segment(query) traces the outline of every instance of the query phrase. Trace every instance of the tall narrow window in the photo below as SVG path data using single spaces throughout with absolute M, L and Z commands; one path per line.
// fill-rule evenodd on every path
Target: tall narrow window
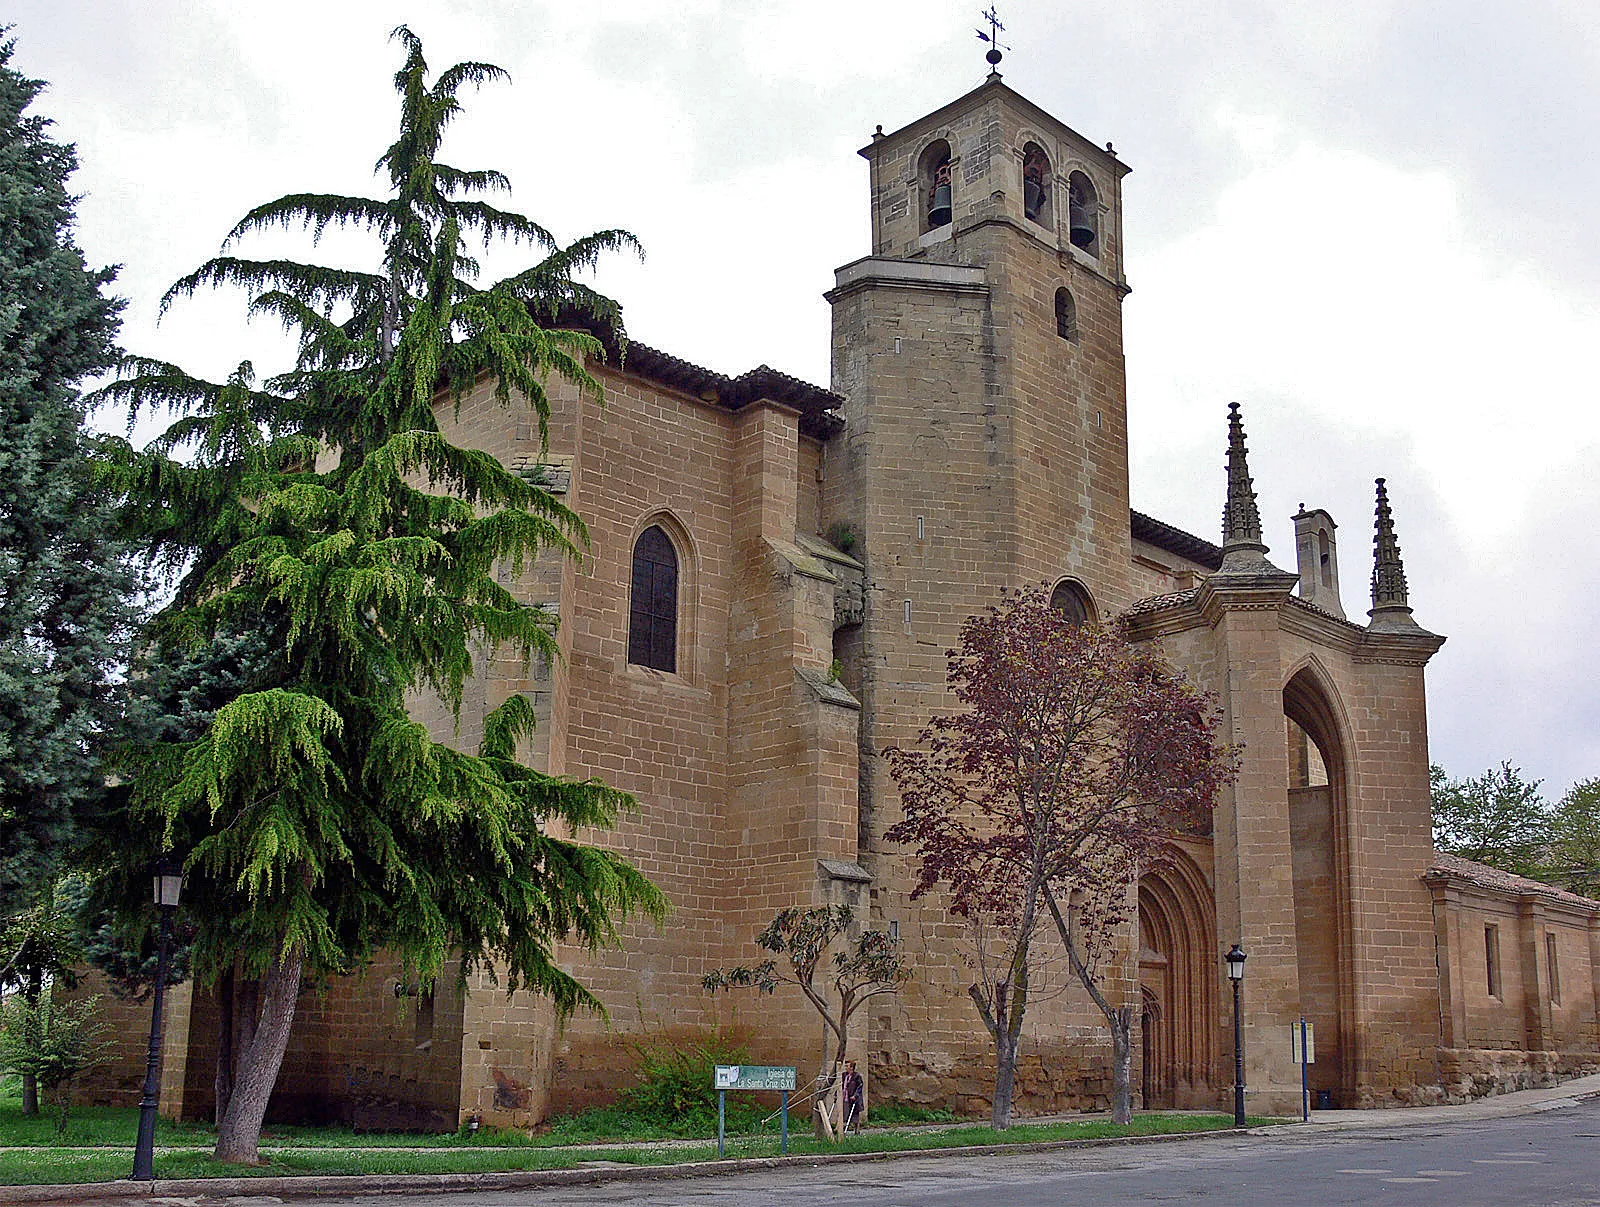
M 1493 924 L 1485 924 L 1485 951 L 1487 987 L 1490 996 L 1500 998 L 1502 993 L 1500 956 L 1498 938 L 1498 927 Z
M 1561 996 L 1557 938 L 1554 934 L 1546 933 L 1546 942 L 1547 972 L 1549 990 L 1549 998 L 1552 1004 L 1560 1005 Z
M 675 673 L 678 600 L 678 558 L 671 541 L 659 526 L 652 526 L 643 532 L 634 546 L 628 656 L 629 663 Z
M 1025 146 L 1023 156 L 1023 179 L 1024 213 L 1026 218 L 1047 227 L 1052 225 L 1051 201 L 1052 197 L 1051 185 L 1053 174 L 1047 153 L 1036 143 L 1030 142 Z
M 1068 289 L 1061 287 L 1055 293 L 1055 313 L 1058 337 L 1074 342 L 1078 341 L 1078 327 L 1075 302 Z

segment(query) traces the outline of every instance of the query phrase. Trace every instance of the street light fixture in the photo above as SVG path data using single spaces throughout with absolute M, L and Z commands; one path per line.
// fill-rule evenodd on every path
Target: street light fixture
M 164 1001 L 167 978 L 172 916 L 179 904 L 183 885 L 182 864 L 167 853 L 158 859 L 153 878 L 153 894 L 159 917 L 158 953 L 146 1074 L 141 1102 L 132 1179 L 149 1182 L 154 1179 L 153 1158 L 155 1126 L 158 1114 L 164 1017 Z
M 1246 1126 L 1245 1103 L 1245 1080 L 1241 1001 L 1245 962 L 1248 956 L 1236 942 L 1226 954 L 1227 970 L 1233 992 L 1235 1068 L 1234 1103 L 1234 1123 L 1237 1128 Z

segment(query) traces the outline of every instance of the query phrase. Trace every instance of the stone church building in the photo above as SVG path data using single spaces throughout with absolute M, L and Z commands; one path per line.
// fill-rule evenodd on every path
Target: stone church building
M 1184 837 L 1173 865 L 1147 875 L 1110 980 L 1113 999 L 1141 1004 L 1137 1080 L 1145 1106 L 1220 1106 L 1232 1085 L 1232 1017 L 1222 953 L 1236 941 L 1247 953 L 1243 1025 L 1252 1113 L 1298 1109 L 1290 1024 L 1303 1015 L 1317 1027 L 1312 1085 L 1338 1107 L 1436 1101 L 1546 1080 L 1600 1064 L 1600 903 L 1433 852 L 1424 667 L 1444 641 L 1414 621 L 1384 483 L 1378 482 L 1370 612 L 1345 615 L 1333 518 L 1301 508 L 1292 571 L 1267 560 L 1237 407 L 1216 437 L 1220 545 L 1130 509 L 1123 330 L 1125 164 L 1013 90 L 995 72 L 977 89 L 869 144 L 871 253 L 836 270 L 830 388 L 760 368 L 732 378 L 639 344 L 594 370 L 606 387 L 604 408 L 557 387 L 545 450 L 534 417 L 474 396 L 447 423 L 451 436 L 543 477 L 591 526 L 591 558 L 538 563 L 516 588 L 559 612 L 562 661 L 525 679 L 518 664 L 490 664 L 465 708 L 458 741 L 476 745 L 482 713 L 514 691 L 532 695 L 542 720 L 532 757 L 552 774 L 601 778 L 636 795 L 640 808 L 603 841 L 625 851 L 672 899 L 666 924 L 631 928 L 620 951 L 571 954 L 567 964 L 608 1005 L 610 1021 L 581 1016 L 560 1029 L 539 999 L 476 985 L 407 986 L 385 967 L 304 995 L 273 1111 L 452 1129 L 467 1114 L 516 1125 L 607 1099 L 626 1084 L 640 1037 L 696 1037 L 719 1025 L 746 1037 L 752 1060 L 817 1069 L 821 1028 L 798 994 L 712 998 L 700 986 L 707 970 L 755 959 L 754 936 L 781 907 L 838 901 L 902 940 L 916 973 L 902 994 L 873 1000 L 854 1040 L 875 1098 L 985 1109 L 994 1067 L 990 1042 L 966 994 L 965 931 L 936 897 L 911 901 L 911 854 L 882 840 L 900 810 L 881 752 L 916 735 L 947 702 L 945 658 L 963 620 L 1018 585 L 1049 583 L 1060 606 L 1158 645 L 1224 706 L 1226 740 L 1243 746 L 1242 775 L 1217 803 L 1212 833 Z M 1023 1042 L 1017 1104 L 1023 1112 L 1105 1106 L 1111 1050 L 1102 1017 L 1076 988 L 1033 1006 Z M 175 994 L 164 1078 L 165 1109 L 192 1116 L 209 1110 L 216 1009 L 187 986 Z

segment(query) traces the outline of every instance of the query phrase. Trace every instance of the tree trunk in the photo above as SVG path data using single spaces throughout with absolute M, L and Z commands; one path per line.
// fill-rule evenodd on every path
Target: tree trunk
M 260 1014 L 248 1043 L 236 1043 L 240 1056 L 228 1107 L 218 1126 L 218 1138 L 214 1155 L 217 1160 L 255 1165 L 260 1163 L 258 1150 L 261 1127 L 289 1039 L 300 985 L 304 953 L 298 945 L 277 959 L 260 983 Z
M 26 1071 L 22 1076 L 22 1109 L 24 1116 L 32 1117 L 40 1114 L 39 1089 L 36 1074 Z M 43 991 L 42 970 L 36 967 L 30 970 L 27 982 L 23 992 L 25 1000 L 37 1011 Z
M 1131 1035 L 1133 1016 L 1132 1007 L 1125 1005 L 1115 1009 L 1108 1017 L 1108 1024 L 1112 1035 L 1114 1063 L 1113 1072 L 1113 1124 L 1126 1126 L 1132 1122 L 1132 1087 L 1131 1083 L 1132 1053 Z
M 240 975 L 239 965 L 235 970 L 233 1038 L 229 1071 L 229 1084 L 230 1100 L 245 1054 L 253 1043 L 261 1013 L 261 982 L 260 978 Z M 222 1117 L 220 1111 L 216 1119 L 219 1125 Z
M 261 979 L 252 977 L 236 977 L 235 988 L 233 1058 L 230 1067 L 230 1079 L 236 1082 L 243 1056 L 253 1042 L 261 1011 Z
M 243 1053 L 247 1051 L 254 1037 L 260 1012 L 260 980 L 242 975 L 237 964 L 227 972 L 219 983 L 219 1044 L 214 1083 L 215 1099 L 213 1121 L 219 1125 L 229 1106 Z
M 1132 1119 L 1132 1095 L 1131 1076 L 1132 1054 L 1131 1037 L 1133 1010 L 1131 1004 L 1113 1007 L 1102 992 L 1077 945 L 1076 935 L 1061 911 L 1053 893 L 1047 888 L 1044 895 L 1075 974 L 1105 1018 L 1113 1040 L 1113 1092 L 1112 1099 L 1113 1123 L 1126 1126 Z
M 219 1123 L 226 1113 L 232 1093 L 234 1070 L 235 970 L 231 968 L 221 976 L 218 985 L 219 1039 L 214 1078 L 214 1122 Z
M 1019 1045 L 1002 1031 L 996 1040 L 996 1082 L 991 1123 L 996 1130 L 1005 1130 L 1010 1126 L 1014 1098 L 1016 1065 Z
M 1028 992 L 1028 945 L 1023 941 L 1014 953 L 1012 964 L 1014 982 L 1000 981 L 994 987 L 994 1011 L 990 1009 L 982 989 L 976 984 L 969 987 L 968 993 L 976 1005 L 995 1044 L 996 1052 L 996 1083 L 993 1101 L 992 1124 L 998 1130 L 1009 1128 L 1014 1102 L 1016 1064 Z
M 833 1141 L 836 1135 L 826 1130 L 820 1112 L 828 1109 L 833 1090 L 838 1083 L 837 1071 L 841 1066 L 844 1058 L 845 1042 L 841 1041 L 831 1061 L 827 1057 L 826 1050 L 831 1032 L 825 1026 L 824 1033 L 824 1065 L 818 1076 L 820 1082 L 826 1077 L 825 1083 L 820 1086 L 817 1092 L 816 1101 L 819 1110 L 813 1114 L 814 1137 L 819 1140 Z

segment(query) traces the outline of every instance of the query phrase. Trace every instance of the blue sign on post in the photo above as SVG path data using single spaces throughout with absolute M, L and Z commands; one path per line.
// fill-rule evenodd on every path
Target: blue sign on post
M 726 1094 L 727 1090 L 782 1091 L 782 1153 L 788 1153 L 789 1095 L 797 1086 L 796 1068 L 787 1066 L 737 1066 L 715 1066 L 714 1087 L 719 1093 L 718 1128 L 718 1158 L 725 1157 L 725 1112 Z

